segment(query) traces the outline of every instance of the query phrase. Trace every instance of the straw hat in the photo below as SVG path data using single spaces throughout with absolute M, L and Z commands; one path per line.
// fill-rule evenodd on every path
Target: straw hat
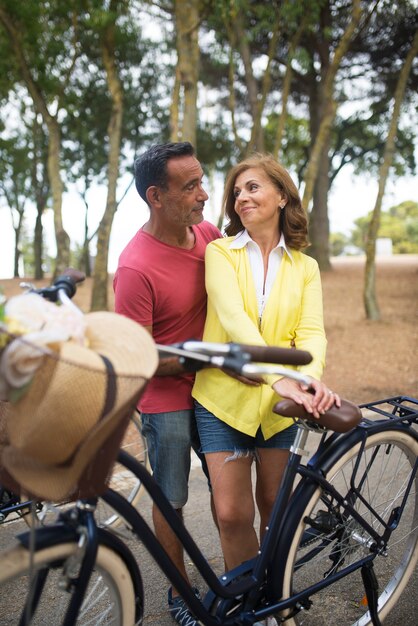
M 7 441 L 0 453 L 0 481 L 5 484 L 9 475 L 12 488 L 18 484 L 26 493 L 42 499 L 59 500 L 70 496 L 85 497 L 103 490 L 109 472 L 114 461 L 130 415 L 147 382 L 155 372 L 158 361 L 157 351 L 149 333 L 138 324 L 128 318 L 109 312 L 98 312 L 85 315 L 88 348 L 72 342 L 63 342 L 58 355 L 45 354 L 28 390 L 16 404 L 11 405 L 7 415 L 6 432 Z

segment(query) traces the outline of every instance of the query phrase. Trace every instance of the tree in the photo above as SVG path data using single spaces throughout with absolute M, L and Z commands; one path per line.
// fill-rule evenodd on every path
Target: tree
M 378 191 L 376 200 L 368 230 L 366 244 L 366 258 L 364 292 L 363 291 L 365 309 L 367 318 L 371 320 L 380 320 L 380 314 L 375 291 L 375 266 L 376 244 L 377 233 L 379 229 L 382 201 L 389 172 L 392 163 L 398 124 L 402 103 L 413 61 L 418 53 L 418 30 L 417 30 L 408 53 L 404 64 L 400 72 L 394 95 L 392 118 L 386 141 L 383 158 L 380 170 Z
M 69 265 L 69 254 L 70 242 L 62 221 L 62 205 L 63 183 L 61 176 L 61 136 L 60 119 L 63 115 L 62 104 L 67 84 L 75 67 L 79 52 L 77 41 L 77 32 L 79 25 L 79 3 L 75 0 L 68 4 L 60 2 L 56 5 L 32 0 L 22 3 L 15 3 L 8 0 L 0 0 L 0 22 L 9 40 L 9 46 L 19 72 L 19 79 L 25 85 L 32 100 L 36 112 L 41 115 L 48 132 L 48 173 L 51 190 L 55 233 L 57 248 L 56 271 L 59 272 Z
M 97 235 L 98 226 L 94 228 L 92 233 L 89 229 L 89 191 L 95 181 L 105 184 L 106 180 L 104 172 L 107 164 L 107 155 L 102 143 L 107 132 L 108 108 L 108 93 L 103 81 L 98 79 L 97 73 L 89 73 L 86 68 L 86 72 L 75 80 L 74 95 L 70 96 L 68 107 L 69 114 L 63 128 L 66 139 L 64 143 L 63 158 L 68 184 L 71 190 L 79 195 L 84 205 L 84 236 L 82 246 L 77 248 L 75 265 L 89 277 L 92 275 L 90 244 Z M 97 106 L 97 101 L 101 103 L 100 110 Z
M 34 198 L 34 202 L 36 207 L 36 218 L 34 232 L 33 248 L 34 264 L 34 278 L 38 280 L 42 279 L 44 275 L 43 256 L 44 247 L 43 236 L 43 227 L 42 220 L 50 195 L 50 186 L 48 174 L 48 146 L 42 124 L 35 115 L 30 129 L 32 134 L 33 142 L 33 148 L 31 168 L 31 194 Z
M 14 276 L 19 277 L 19 262 L 21 254 L 20 236 L 22 231 L 25 208 L 29 193 L 30 175 L 30 162 L 27 151 L 27 147 L 18 134 L 6 140 L 0 140 L 0 148 L 2 156 L 0 163 L 0 196 L 3 196 L 10 211 L 12 224 L 15 234 L 14 271 Z
M 254 151 L 265 151 L 265 137 L 263 122 L 266 107 L 271 94 L 277 48 L 282 32 L 282 25 L 285 20 L 286 10 L 291 3 L 274 1 L 267 4 L 245 0 L 230 0 L 226 2 L 215 0 L 211 3 L 212 11 L 207 22 L 208 27 L 212 28 L 222 47 L 228 49 L 227 84 L 229 93 L 227 102 L 230 112 L 233 137 L 240 158 Z M 239 132 L 240 120 L 247 131 L 245 134 Z M 261 56 L 266 59 L 264 70 L 260 68 Z
M 172 100 L 170 123 L 172 141 L 189 141 L 196 147 L 197 113 L 197 100 L 200 54 L 198 35 L 198 30 L 200 22 L 200 0 L 174 0 L 174 16 L 176 35 L 177 64 L 175 71 L 175 81 Z
M 331 252 L 332 256 L 338 256 L 343 254 L 344 250 L 349 242 L 349 238 L 345 234 L 339 233 L 331 233 L 330 238 L 330 244 Z
M 344 31 L 340 38 L 331 43 L 327 33 L 333 26 L 330 2 L 326 2 L 321 9 L 322 24 L 315 40 L 315 48 L 321 64 L 321 73 L 316 72 L 313 57 L 310 79 L 310 98 L 309 102 L 311 143 L 309 153 L 309 160 L 304 175 L 304 189 L 302 203 L 307 212 L 312 199 L 313 203 L 309 221 L 309 231 L 312 244 L 310 252 L 317 260 L 321 269 L 330 269 L 329 254 L 329 243 L 328 194 L 330 185 L 329 180 L 330 161 L 329 156 L 331 141 L 331 132 L 337 110 L 337 101 L 335 97 L 335 85 L 337 73 L 354 37 L 359 24 L 362 12 L 360 0 L 353 0 L 350 15 L 347 20 Z
M 291 170 L 298 169 L 304 180 L 303 202 L 307 211 L 313 196 L 314 201 L 310 219 L 310 234 L 313 245 L 311 253 L 317 258 L 322 269 L 329 267 L 327 197 L 330 184 L 329 180 L 331 133 L 337 107 L 335 88 L 337 74 L 357 31 L 361 16 L 361 0 L 345 3 L 338 3 L 327 0 L 315 2 L 277 2 L 261 5 L 256 2 L 231 0 L 222 4 L 221 18 L 210 21 L 218 28 L 217 37 L 221 36 L 222 28 L 226 29 L 230 49 L 239 51 L 240 57 L 234 67 L 235 84 L 231 88 L 230 104 L 236 108 L 231 114 L 235 142 L 243 155 L 254 150 L 263 150 L 267 147 L 277 155 L 282 146 L 284 137 L 284 121 L 291 123 L 287 113 L 291 89 L 293 103 L 306 105 L 308 114 L 308 139 L 303 156 L 303 167 L 298 167 L 298 162 L 290 162 Z M 250 117 L 250 138 L 246 142 L 237 132 L 238 125 L 246 126 L 243 114 L 241 124 L 236 120 L 242 106 Z M 272 141 L 268 142 L 266 130 L 261 121 L 267 117 L 271 121 L 274 115 L 277 130 L 270 126 Z M 274 110 L 278 96 L 282 96 L 280 116 Z M 287 165 L 286 149 L 281 149 L 283 162 Z M 240 66 L 246 91 L 240 86 Z M 263 62 L 265 69 L 255 71 Z M 284 66 L 284 76 L 279 70 Z M 231 54 L 231 65 L 235 57 Z
M 168 117 L 163 111 L 165 103 L 163 97 L 159 99 L 159 94 L 166 95 L 166 87 L 155 72 L 155 48 L 144 41 L 133 17 L 135 13 L 135 4 L 128 1 L 112 0 L 107 8 L 103 8 L 102 0 L 98 0 L 97 12 L 92 14 L 92 36 L 101 55 L 101 61 L 96 56 L 95 60 L 99 73 L 104 67 L 108 97 L 109 120 L 105 135 L 107 140 L 107 159 L 106 178 L 108 191 L 104 213 L 99 225 L 97 236 L 97 252 L 95 262 L 91 309 L 96 310 L 107 308 L 108 258 L 109 243 L 113 219 L 119 203 L 126 192 L 126 187 L 121 197 L 117 198 L 117 187 L 121 171 L 125 173 L 127 166 L 131 172 L 134 156 L 139 146 L 157 138 L 161 140 L 163 133 L 168 133 Z M 87 60 L 92 61 L 94 54 L 91 50 Z M 128 112 L 124 105 L 128 102 Z M 128 187 L 133 183 L 132 177 Z
M 277 125 L 277 129 L 275 133 L 273 153 L 278 160 L 281 155 L 282 145 L 288 113 L 288 103 L 291 87 L 293 72 L 292 63 L 296 54 L 296 50 L 299 45 L 301 37 L 307 27 L 309 19 L 309 14 L 305 12 L 301 19 L 297 28 L 293 34 L 290 41 L 288 55 L 285 72 L 283 80 L 282 94 L 281 111 L 278 117 Z
M 39 279 L 43 277 L 42 257 L 43 253 L 43 233 L 42 218 L 49 195 L 49 186 L 47 174 L 47 144 L 42 127 L 27 100 L 26 95 L 19 90 L 15 95 L 16 106 L 11 105 L 1 112 L 5 119 L 19 115 L 20 124 L 14 127 L 10 125 L 0 142 L 2 158 L 0 162 L 0 193 L 4 198 L 10 210 L 13 227 L 15 234 L 14 277 L 19 276 L 19 262 L 22 250 L 21 237 L 26 208 L 31 201 L 35 204 L 37 214 L 33 242 L 32 261 L 31 265 L 34 269 L 34 278 Z
M 91 310 L 98 310 L 107 309 L 107 282 L 108 274 L 107 270 L 110 233 L 113 219 L 117 206 L 116 198 L 117 182 L 119 174 L 119 163 L 121 144 L 121 131 L 123 115 L 123 87 L 119 77 L 117 57 L 117 38 L 116 34 L 117 28 L 116 23 L 119 16 L 119 11 L 124 11 L 127 7 L 118 0 L 111 0 L 107 15 L 101 14 L 104 22 L 100 38 L 103 62 L 106 74 L 108 88 L 111 96 L 112 107 L 107 131 L 109 140 L 108 153 L 108 190 L 105 210 L 98 229 L 98 238 L 91 306 Z
M 305 3 L 280 3 L 280 11 L 287 28 L 282 28 L 273 59 L 269 64 L 272 29 L 276 28 L 275 15 L 272 9 L 267 29 L 262 29 L 262 21 L 253 17 L 259 2 L 240 2 L 246 20 L 245 41 L 251 52 L 251 63 L 241 63 L 247 88 L 244 92 L 237 61 L 234 74 L 235 88 L 229 101 L 235 108 L 231 117 L 235 142 L 243 154 L 246 145 L 236 129 L 255 128 L 255 108 L 249 86 L 254 75 L 259 102 L 263 102 L 263 87 L 267 74 L 259 70 L 257 79 L 251 69 L 262 65 L 269 69 L 268 77 L 271 87 L 262 116 L 269 121 L 263 129 L 265 147 L 276 154 L 281 143 L 281 160 L 292 171 L 296 171 L 299 182 L 304 181 L 304 202 L 307 207 L 312 202 L 310 217 L 311 254 L 317 258 L 322 269 L 329 269 L 329 248 L 328 194 L 332 183 L 346 163 L 362 159 L 368 154 L 370 160 L 377 159 L 381 145 L 381 121 L 387 110 L 387 98 L 382 97 L 384 81 L 383 67 L 394 68 L 402 50 L 400 43 L 407 39 L 412 13 L 409 2 L 389 6 L 381 0 L 371 3 L 328 0 Z M 399 153 L 398 164 L 412 156 L 413 140 L 404 134 L 405 143 Z M 367 145 L 361 139 L 369 135 L 372 123 L 376 125 L 375 140 Z M 390 24 L 385 29 L 385 46 L 381 46 L 382 24 Z M 302 10 L 303 20 L 291 14 L 292 10 Z M 281 98 L 279 113 L 275 111 L 277 97 Z M 236 36 L 228 41 L 241 41 L 235 24 Z M 227 24 L 227 15 L 222 14 L 222 20 Z M 218 25 L 217 36 L 222 32 L 222 26 Z M 352 131 L 352 143 L 346 145 Z M 225 7 L 237 4 L 231 0 Z M 263 10 L 267 11 L 272 7 L 263 5 Z M 348 113 L 347 101 L 353 111 Z M 366 115 L 373 105 L 372 115 Z M 395 10 L 395 17 L 387 18 Z M 286 120 L 285 133 L 283 120 L 284 116 Z M 357 123 L 351 121 L 353 116 Z
M 389 238 L 392 240 L 393 252 L 397 254 L 409 253 L 414 254 L 418 253 L 418 203 L 411 201 L 405 201 L 398 205 L 381 212 L 378 231 L 377 238 Z M 366 216 L 359 218 L 354 222 L 355 226 L 352 232 L 350 240 L 352 244 L 361 249 L 366 250 L 367 240 L 369 227 L 373 214 L 372 210 Z
M 114 214 L 133 177 L 123 177 L 132 167 L 135 154 L 158 140 L 189 139 L 196 144 L 198 156 L 212 180 L 214 171 L 221 172 L 254 149 L 276 153 L 303 189 L 306 198 L 311 194 L 310 232 L 313 252 L 324 269 L 329 262 L 328 237 L 328 192 L 339 172 L 349 163 L 357 172 L 366 170 L 374 177 L 379 171 L 385 143 L 382 139 L 389 123 L 390 106 L 400 66 L 405 60 L 414 25 L 412 0 L 360 2 L 363 13 L 352 37 L 353 16 L 359 5 L 359 0 L 276 0 L 267 4 L 252 0 L 157 0 L 108 0 L 28 1 L 24 3 L 0 0 L 0 11 L 11 23 L 9 30 L 0 18 L 0 106 L 9 99 L 7 94 L 21 86 L 30 93 L 38 125 L 37 136 L 38 225 L 42 227 L 41 216 L 50 192 L 56 217 L 60 194 L 76 187 L 86 207 L 84 222 L 84 268 L 88 271 L 89 247 L 97 241 L 97 289 L 106 294 L 108 248 Z M 417 133 L 413 123 L 398 130 L 391 170 L 396 175 L 415 171 L 413 144 Z M 89 207 L 98 200 L 89 192 L 95 184 L 106 185 L 108 193 L 98 236 L 89 216 Z M 160 24 L 161 39 L 149 45 L 142 31 L 145 10 L 151 12 L 152 25 Z M 412 71 L 403 100 L 406 110 L 411 114 L 418 77 Z M 48 184 L 41 168 L 47 150 Z M 42 236 L 36 235 L 37 256 L 40 260 Z M 113 19 L 113 41 L 104 42 Z M 97 308 L 105 307 L 106 297 L 99 295 Z M 176 50 L 179 94 L 175 87 Z M 32 83 L 23 80 L 28 72 Z M 58 243 L 58 255 L 64 246 Z

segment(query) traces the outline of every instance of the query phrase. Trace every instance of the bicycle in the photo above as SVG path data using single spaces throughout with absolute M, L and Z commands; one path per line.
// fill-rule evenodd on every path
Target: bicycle
M 231 571 L 217 576 L 147 470 L 122 451 L 118 458 L 139 478 L 177 536 L 208 587 L 205 597 L 200 600 L 172 563 L 141 514 L 118 492 L 110 489 L 101 496 L 126 522 L 170 581 L 178 590 L 198 620 L 206 626 L 248 626 L 273 615 L 278 623 L 308 626 L 323 623 L 322 613 L 325 594 L 333 593 L 332 616 L 343 602 L 343 615 L 338 614 L 337 621 L 346 624 L 378 626 L 395 604 L 410 577 L 418 559 L 417 436 L 418 399 L 401 396 L 361 405 L 365 414 L 358 425 L 344 424 L 333 414 L 335 432 L 328 431 L 330 413 L 323 419 L 305 421 L 308 416 L 287 402 L 277 404 L 275 410 L 280 414 L 297 414 L 298 434 L 290 452 L 288 464 L 258 556 Z M 127 545 L 112 533 L 97 526 L 95 519 L 96 498 L 78 501 L 70 510 L 62 513 L 57 524 L 18 536 L 19 545 L 2 554 L 0 562 L 0 586 L 19 600 L 21 623 L 61 623 L 65 624 L 112 623 L 128 626 L 143 623 L 144 597 L 140 569 Z M 227 368 L 243 374 L 284 373 L 297 378 L 298 373 L 288 369 L 250 363 L 251 356 L 261 362 L 302 363 L 307 356 L 299 351 L 186 342 L 183 346 L 160 347 L 160 353 L 177 354 L 180 358 Z M 321 434 L 316 451 L 307 464 L 301 463 L 310 429 Z M 22 590 L 22 577 L 30 576 L 30 594 Z M 48 603 L 47 583 L 54 591 L 54 607 Z M 51 615 L 58 605 L 58 595 L 66 607 Z
M 57 504 L 39 502 L 20 496 L 5 488 L 0 485 L 0 525 L 22 519 L 29 525 L 46 522 L 51 516 L 56 517 Z M 26 293 L 35 293 L 52 302 L 59 302 L 74 306 L 71 300 L 77 291 L 77 286 L 85 280 L 85 274 L 72 268 L 67 268 L 62 275 L 57 278 L 52 285 L 36 289 L 32 283 L 21 283 L 21 287 L 26 289 Z M 150 470 L 146 441 L 142 433 L 141 421 L 139 412 L 135 410 L 132 414 L 121 445 L 121 449 L 125 450 Z M 129 472 L 122 464 L 116 462 L 109 484 L 112 488 L 119 490 L 133 506 L 137 506 L 144 493 L 144 489 L 140 480 Z M 96 518 L 102 527 L 119 527 L 123 520 L 103 501 L 99 501 L 96 511 Z M 0 432 L 2 423 L 7 419 L 8 403 L 0 401 Z M 62 507 L 66 502 L 57 505 Z

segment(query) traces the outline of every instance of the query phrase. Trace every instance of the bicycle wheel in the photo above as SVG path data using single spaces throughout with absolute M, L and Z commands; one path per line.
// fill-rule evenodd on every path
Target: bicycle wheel
M 110 488 L 117 491 L 127 499 L 133 506 L 137 505 L 144 492 L 144 488 L 140 479 L 133 474 L 117 461 L 114 466 L 109 484 Z M 139 414 L 135 411 L 131 418 L 121 446 L 120 447 L 149 469 L 149 464 L 146 440 L 141 431 L 141 422 Z M 123 521 L 110 506 L 100 499 L 96 511 L 96 520 L 98 525 L 104 527 L 118 527 Z
M 57 544 L 34 552 L 32 562 L 30 552 L 22 546 L 15 547 L 1 555 L 0 570 L 1 623 L 8 626 L 23 624 L 34 626 L 56 625 L 61 624 L 71 596 L 66 586 L 69 571 L 73 576 L 77 571 L 79 545 L 75 541 Z M 117 626 L 132 626 L 135 622 L 135 594 L 129 571 L 126 565 L 117 553 L 105 546 L 99 545 L 96 562 L 76 624 L 80 626 L 90 624 L 111 624 Z M 28 591 L 35 575 L 45 569 L 49 571 L 38 606 L 32 620 L 20 622 L 24 609 Z
M 23 519 L 29 527 L 37 523 L 38 519 L 37 517 L 42 508 L 42 504 L 36 501 L 32 502 L 23 496 L 18 496 L 0 486 L 0 525 L 3 524 L 12 523 Z
M 325 497 L 321 488 L 312 487 L 299 494 L 300 505 L 289 521 L 290 528 L 296 529 L 288 551 L 283 584 L 283 598 L 302 590 L 370 554 L 371 537 L 352 516 L 346 516 L 331 498 Z M 404 430 L 389 429 L 369 436 L 364 452 L 359 457 L 360 443 L 349 449 L 342 450 L 341 456 L 326 474 L 327 480 L 350 499 L 350 484 L 356 462 L 360 462 L 353 482 L 373 510 L 387 523 L 394 508 L 400 505 L 417 458 L 418 442 Z M 391 535 L 385 555 L 377 555 L 373 563 L 379 586 L 378 610 L 380 619 L 384 618 L 394 606 L 413 572 L 418 556 L 418 526 L 417 477 L 416 475 L 398 527 Z M 321 623 L 337 623 L 341 626 L 349 625 L 364 626 L 371 624 L 360 569 L 334 583 L 311 597 L 312 606 L 307 610 L 302 611 L 288 623 L 293 625 L 316 626 Z M 383 532 L 383 525 L 357 496 L 355 507 L 365 520 L 379 533 Z

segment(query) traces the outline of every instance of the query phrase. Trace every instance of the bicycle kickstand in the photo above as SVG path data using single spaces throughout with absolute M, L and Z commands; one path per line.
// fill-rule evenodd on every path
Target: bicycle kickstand
M 371 619 L 373 626 L 382 626 L 382 623 L 379 618 L 378 613 L 378 583 L 374 568 L 373 562 L 368 562 L 361 568 L 361 572 L 364 586 Z

